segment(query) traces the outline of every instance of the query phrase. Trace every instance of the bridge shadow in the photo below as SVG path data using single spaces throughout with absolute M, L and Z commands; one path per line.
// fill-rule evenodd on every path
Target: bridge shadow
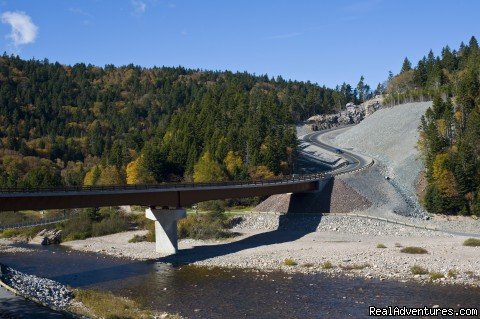
M 322 213 L 329 212 L 330 208 L 333 186 L 333 179 L 330 179 L 320 192 L 292 194 L 286 213 L 279 216 L 278 229 L 253 235 L 237 241 L 212 245 L 195 246 L 192 248 L 179 250 L 178 254 L 163 257 L 156 260 L 159 262 L 171 263 L 175 265 L 188 264 L 216 257 L 232 254 L 240 251 L 258 247 L 278 244 L 295 241 L 310 233 L 315 232 L 322 219 Z
M 93 253 L 80 253 L 70 254 L 68 248 L 62 247 L 43 247 L 35 254 L 26 254 L 20 259 L 14 254 L 0 255 L 2 261 L 19 270 L 29 273 L 35 273 L 37 268 L 47 270 L 39 275 L 76 287 L 95 285 L 101 283 L 115 282 L 117 280 L 132 280 L 149 272 L 153 264 L 166 271 L 170 266 L 158 263 L 169 263 L 174 265 L 183 265 L 259 247 L 290 242 L 297 240 L 310 233 L 315 232 L 322 219 L 322 213 L 329 212 L 333 186 L 333 179 L 323 186 L 322 191 L 314 193 L 292 194 L 286 213 L 280 215 L 277 229 L 256 234 L 236 241 L 211 245 L 196 246 L 192 248 L 179 250 L 178 254 L 159 258 L 153 261 L 135 261 L 112 258 L 106 256 L 100 257 Z M 55 267 L 46 267 L 45 263 L 49 265 L 52 259 L 52 253 L 56 253 L 55 258 Z

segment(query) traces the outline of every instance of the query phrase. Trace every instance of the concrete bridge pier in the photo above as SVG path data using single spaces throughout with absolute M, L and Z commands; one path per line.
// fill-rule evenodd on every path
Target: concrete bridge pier
M 154 207 L 149 207 L 145 213 L 147 218 L 155 221 L 155 231 L 156 251 L 165 254 L 174 254 L 178 251 L 177 228 L 177 220 L 186 217 L 186 210 L 182 208 L 170 209 L 157 209 Z

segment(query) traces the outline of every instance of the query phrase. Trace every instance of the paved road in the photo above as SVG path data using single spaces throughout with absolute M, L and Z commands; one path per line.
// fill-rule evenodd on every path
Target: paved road
M 14 295 L 13 293 L 7 290 L 0 286 L 0 319 L 46 319 L 50 318 L 54 319 L 67 318 L 72 318 L 63 315 L 50 309 L 39 305 L 29 300 L 24 299 L 23 297 Z
M 336 151 L 340 147 L 333 146 L 325 143 L 320 140 L 321 135 L 331 131 L 344 128 L 333 128 L 335 129 L 324 130 L 316 132 L 311 133 L 303 136 L 303 140 L 314 145 L 331 152 L 338 156 L 343 158 L 348 161 L 348 165 L 339 169 L 335 171 L 336 173 L 353 171 L 353 170 L 361 168 L 368 165 L 370 162 L 365 158 L 345 149 L 341 149 L 342 153 L 341 154 L 337 154 Z

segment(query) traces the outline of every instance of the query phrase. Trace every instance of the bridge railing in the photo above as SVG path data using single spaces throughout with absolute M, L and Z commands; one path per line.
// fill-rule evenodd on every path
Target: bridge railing
M 261 185 L 270 184 L 287 183 L 316 180 L 325 178 L 330 175 L 326 172 L 322 172 L 320 173 L 282 176 L 261 180 L 251 180 L 237 181 L 219 182 L 197 183 L 175 183 L 153 184 L 131 185 L 113 185 L 91 186 L 75 186 L 53 187 L 21 188 L 10 188 L 0 187 L 0 193 L 25 193 L 48 192 L 74 192 L 97 191 L 139 190 L 158 189 L 192 188 L 213 187 L 236 186 Z

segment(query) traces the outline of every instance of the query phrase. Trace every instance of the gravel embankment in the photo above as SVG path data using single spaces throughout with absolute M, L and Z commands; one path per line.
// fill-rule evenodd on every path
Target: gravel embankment
M 319 214 L 330 213 L 348 213 L 356 211 L 362 211 L 371 206 L 371 203 L 365 198 L 339 178 L 335 178 L 329 182 L 334 185 L 327 184 L 322 192 L 318 192 L 305 194 L 286 194 L 272 195 L 254 208 L 252 212 L 285 213 L 290 213 L 294 214 L 303 213 L 315 213 Z
M 379 110 L 357 125 L 346 130 L 335 131 L 322 135 L 322 140 L 329 144 L 336 145 L 343 148 L 347 148 L 377 159 L 377 167 L 362 174 L 361 179 L 354 175 L 348 175 L 343 178 L 346 182 L 367 198 L 375 205 L 369 210 L 375 214 L 381 211 L 392 212 L 405 216 L 422 217 L 426 215 L 416 197 L 415 183 L 419 174 L 423 167 L 419 152 L 416 147 L 419 135 L 418 130 L 421 117 L 429 106 L 431 106 L 431 101 L 421 103 L 410 103 Z M 385 180 L 385 176 L 389 176 L 391 180 Z
M 243 216 L 243 221 L 234 227 L 232 230 L 241 232 L 245 230 L 271 230 L 294 231 L 313 231 L 320 232 L 333 231 L 353 235 L 384 236 L 409 237 L 415 236 L 430 237 L 452 237 L 454 236 L 446 233 L 418 228 L 362 217 L 338 215 L 311 216 L 307 215 L 297 215 L 290 216 L 279 214 L 254 213 Z
M 7 285 L 15 289 L 23 296 L 35 299 L 47 306 L 57 309 L 66 309 L 73 298 L 72 292 L 64 285 L 52 280 L 22 273 L 7 266 L 0 264 L 0 279 Z

